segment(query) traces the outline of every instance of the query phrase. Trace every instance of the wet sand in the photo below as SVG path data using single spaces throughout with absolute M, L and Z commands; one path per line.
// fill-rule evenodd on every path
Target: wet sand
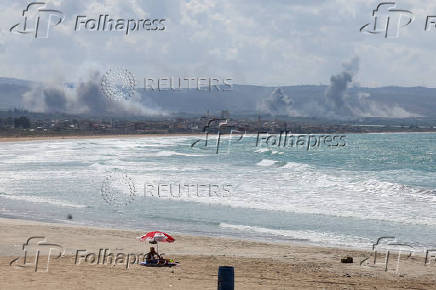
M 158 137 L 179 137 L 188 136 L 186 137 L 193 136 L 204 136 L 200 133 L 191 133 L 183 134 L 177 133 L 179 134 L 128 134 L 122 135 L 124 134 L 114 135 L 82 135 L 50 136 L 37 136 L 15 137 L 0 137 L 0 142 L 13 142 L 36 141 L 50 141 L 80 139 L 116 139 L 135 138 Z

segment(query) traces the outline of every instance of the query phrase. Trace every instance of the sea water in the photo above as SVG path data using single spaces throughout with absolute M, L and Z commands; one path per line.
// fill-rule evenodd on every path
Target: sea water
M 210 136 L 206 147 L 203 136 L 181 136 L 102 139 L 74 139 L 0 143 L 0 216 L 6 217 L 140 230 L 145 231 L 159 230 L 196 235 L 219 236 L 283 242 L 296 241 L 331 246 L 345 246 L 368 248 L 381 236 L 394 236 L 399 241 L 419 247 L 436 247 L 436 133 L 407 134 L 351 134 L 346 136 L 345 146 L 322 146 L 314 148 L 270 145 L 255 135 L 237 138 L 222 136 L 217 150 L 217 136 Z M 73 220 L 65 219 L 68 214 L 72 214 Z

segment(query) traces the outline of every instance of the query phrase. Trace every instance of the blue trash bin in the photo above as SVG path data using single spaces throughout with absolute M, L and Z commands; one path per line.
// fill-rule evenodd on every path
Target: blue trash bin
M 218 272 L 218 290 L 234 290 L 234 267 L 230 266 L 220 266 Z

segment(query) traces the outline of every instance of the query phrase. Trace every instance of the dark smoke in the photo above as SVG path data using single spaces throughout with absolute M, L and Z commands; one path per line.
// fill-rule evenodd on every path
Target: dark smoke
M 51 84 L 41 84 L 23 95 L 22 103 L 27 110 L 35 112 L 56 113 L 83 114 L 88 114 L 100 116 L 110 115 L 113 116 L 147 116 L 166 115 L 160 109 L 152 108 L 144 106 L 141 101 L 141 97 L 137 95 L 133 98 L 129 100 L 111 101 L 103 95 L 100 89 L 101 74 L 97 73 L 92 73 L 88 81 L 79 83 L 76 88 L 69 88 L 63 85 Z
M 65 97 L 64 96 L 63 91 L 58 88 L 45 88 L 47 89 L 43 89 L 42 94 L 43 94 L 45 103 L 47 107 L 56 112 L 61 112 L 66 111 L 67 107 L 67 101 Z
M 344 71 L 336 75 L 333 75 L 330 79 L 330 86 L 326 90 L 325 95 L 324 104 L 326 111 L 327 117 L 342 118 L 349 118 L 355 116 L 349 102 L 350 97 L 347 92 L 348 89 L 353 80 L 354 75 L 358 72 L 359 68 L 359 60 L 356 56 L 348 63 L 343 63 Z
M 275 89 L 272 94 L 261 101 L 257 107 L 260 112 L 273 115 L 284 115 L 292 117 L 298 116 L 309 117 L 320 117 L 332 119 L 344 120 L 357 119 L 361 117 L 393 117 L 397 118 L 414 117 L 417 115 L 408 112 L 401 107 L 395 104 L 388 106 L 372 99 L 370 95 L 359 90 L 358 84 L 355 83 L 354 80 L 359 70 L 359 58 L 355 56 L 352 60 L 343 64 L 343 71 L 330 77 L 330 85 L 326 89 L 323 95 L 312 98 L 308 98 L 309 96 L 300 97 L 295 100 L 285 94 L 282 88 Z
M 358 86 L 353 80 L 358 72 L 359 70 L 359 57 L 354 57 L 351 61 L 343 64 L 344 71 L 336 75 L 333 75 L 330 80 L 330 85 L 326 90 L 323 104 L 322 102 L 326 117 L 337 119 L 356 119 L 362 117 L 385 117 L 396 118 L 413 117 L 417 115 L 408 112 L 401 107 L 395 104 L 388 106 L 379 102 L 370 99 L 371 95 L 359 91 Z M 355 90 L 350 91 L 350 86 L 354 86 Z

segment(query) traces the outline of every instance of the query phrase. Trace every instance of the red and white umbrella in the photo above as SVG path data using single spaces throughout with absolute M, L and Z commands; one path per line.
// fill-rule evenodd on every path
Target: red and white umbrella
M 147 241 L 150 243 L 156 244 L 159 242 L 164 242 L 171 243 L 175 241 L 175 239 L 171 236 L 164 232 L 156 231 L 152 232 L 150 232 L 138 238 L 141 241 Z
M 159 242 L 166 242 L 171 243 L 175 241 L 175 239 L 169 235 L 167 233 L 158 231 L 153 231 L 155 232 L 150 232 L 144 235 L 139 238 L 142 241 L 147 241 L 152 243 Z

